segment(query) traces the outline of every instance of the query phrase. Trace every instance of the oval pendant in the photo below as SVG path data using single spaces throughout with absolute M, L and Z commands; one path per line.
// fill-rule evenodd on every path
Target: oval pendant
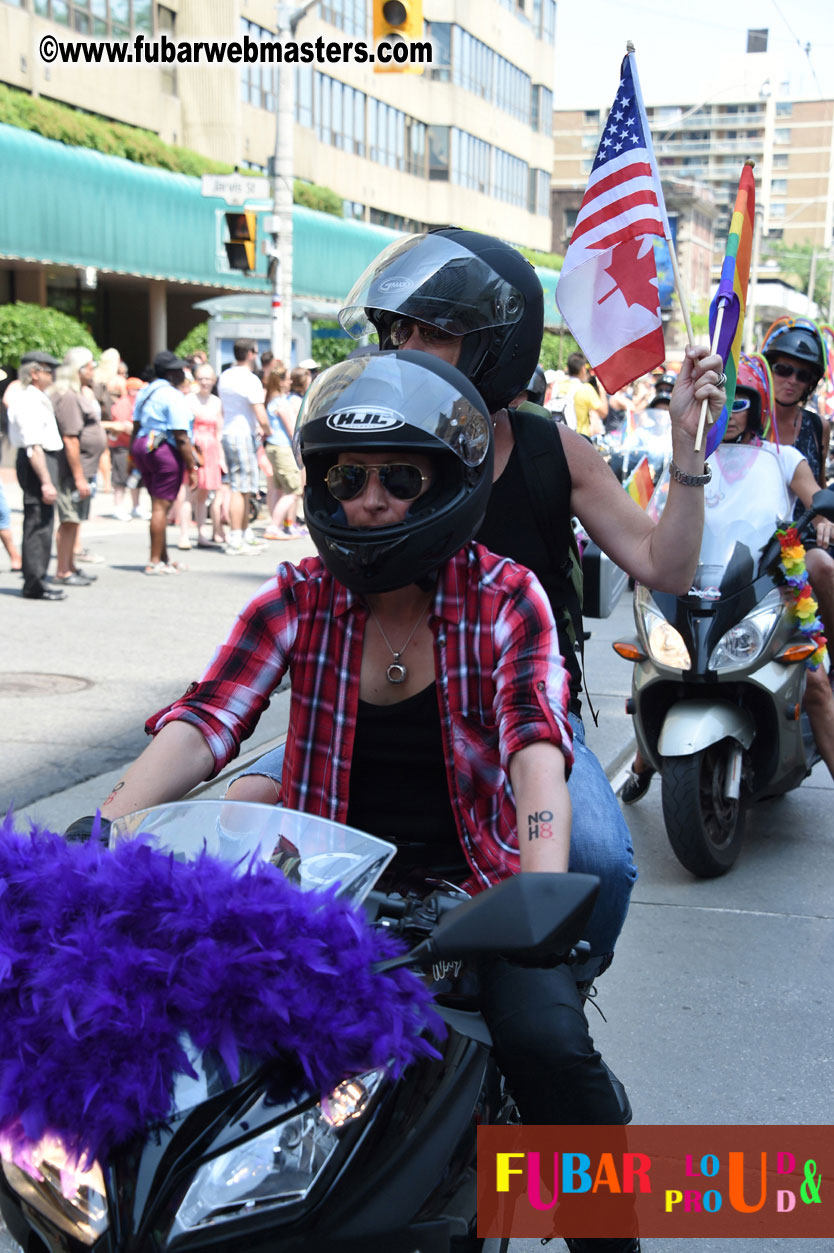
M 404 664 L 395 661 L 390 664 L 387 669 L 386 674 L 388 681 L 394 684 L 401 684 L 406 680 L 407 674 L 407 670 Z

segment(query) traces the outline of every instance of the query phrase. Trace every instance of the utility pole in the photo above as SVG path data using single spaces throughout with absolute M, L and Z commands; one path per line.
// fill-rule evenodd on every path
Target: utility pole
M 812 249 L 809 272 L 809 278 L 807 292 L 807 297 L 809 304 L 809 316 L 811 316 L 811 310 L 810 306 L 814 304 L 814 292 L 816 279 L 817 259 L 817 253 L 816 248 Z
M 294 106 L 295 94 L 294 69 L 282 60 L 278 75 L 275 147 L 272 166 L 273 218 L 270 224 L 274 240 L 272 259 L 271 351 L 289 367 L 291 363 L 292 329 L 293 245 Z M 280 3 L 277 8 L 277 32 L 282 48 L 294 37 L 300 21 L 319 0 L 309 0 L 297 8 Z

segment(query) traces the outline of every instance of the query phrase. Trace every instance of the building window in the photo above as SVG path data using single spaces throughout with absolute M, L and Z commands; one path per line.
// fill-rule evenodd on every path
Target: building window
M 786 204 L 778 202 L 770 205 L 770 218 L 781 218 L 786 216 Z
M 787 195 L 787 179 L 771 179 L 771 195 Z
M 426 71 L 429 77 L 437 81 L 449 82 L 451 72 L 451 34 L 452 26 L 448 23 L 432 22 L 427 25 L 427 38 L 431 41 L 433 54 L 431 67 Z
M 426 178 L 427 128 L 425 124 L 409 117 L 406 121 L 406 168 L 408 172 L 422 178 Z
M 430 23 L 429 34 L 433 44 L 434 58 L 429 74 L 435 81 L 450 81 L 500 108 L 523 123 L 530 124 L 531 112 L 531 81 L 529 75 L 472 36 L 460 26 L 446 23 Z
M 556 0 L 543 0 L 542 7 L 541 38 L 552 45 L 555 43 L 556 19 Z
M 774 143 L 781 144 L 790 144 L 791 140 L 791 132 L 790 128 L 775 128 L 774 133 Z
M 499 199 L 522 208 L 526 206 L 528 191 L 528 168 L 525 162 L 496 147 L 493 151 L 493 160 L 492 195 Z
M 788 168 L 789 160 L 789 154 L 785 153 L 775 153 L 772 159 L 773 168 L 778 169 Z
M 366 33 L 366 7 L 365 0 L 321 0 L 318 12 L 321 18 L 350 35 L 364 37 Z
M 553 132 L 553 99 L 552 92 L 542 85 L 533 85 L 531 89 L 531 125 L 534 130 L 550 136 Z
M 792 116 L 792 102 L 788 101 L 776 102 L 775 111 L 777 117 L 788 117 Z
M 311 129 L 313 125 L 313 69 L 308 66 L 300 66 L 296 68 L 295 119 L 298 124 Z
M 368 155 L 372 161 L 403 171 L 405 167 L 405 129 L 406 115 L 400 111 L 373 98 L 368 98 Z
M 69 26 L 80 34 L 105 37 L 126 38 L 132 32 L 143 32 L 152 35 L 154 28 L 151 0 L 112 0 L 108 5 L 107 0 L 75 0 L 71 3 L 66 0 L 33 0 L 33 10 L 36 15 L 64 26 Z M 24 0 L 4 0 L 16 7 L 26 7 Z M 167 30 L 160 21 L 158 30 Z
M 241 99 L 254 107 L 272 112 L 276 111 L 277 99 L 278 68 L 274 65 L 243 64 L 240 71 Z M 255 41 L 275 41 L 274 33 L 245 19 L 241 19 L 241 35 Z
M 433 126 L 427 126 L 427 133 L 429 160 L 429 179 L 436 181 L 449 181 L 449 150 L 450 128 L 446 126 Z
M 485 194 L 489 194 L 490 178 L 490 144 L 466 132 L 452 128 L 451 181 L 456 184 Z
M 549 216 L 550 208 L 549 202 L 550 196 L 550 177 L 549 172 L 530 168 L 528 183 L 528 211 L 532 214 L 543 216 Z

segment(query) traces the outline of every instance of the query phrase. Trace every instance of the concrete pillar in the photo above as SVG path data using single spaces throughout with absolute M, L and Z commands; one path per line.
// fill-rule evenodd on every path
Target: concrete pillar
M 165 280 L 149 280 L 149 339 L 151 360 L 159 352 L 169 347 L 167 340 L 168 333 L 167 322 L 167 309 L 166 302 L 167 286 Z

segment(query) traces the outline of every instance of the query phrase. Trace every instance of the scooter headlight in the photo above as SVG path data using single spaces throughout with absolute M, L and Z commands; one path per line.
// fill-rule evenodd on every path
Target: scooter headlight
M 103 1174 L 95 1161 L 83 1168 L 68 1157 L 59 1139 L 48 1136 L 22 1150 L 13 1148 L 7 1143 L 0 1144 L 3 1173 L 10 1188 L 24 1201 L 70 1237 L 91 1247 L 110 1226 Z
M 782 598 L 778 589 L 773 589 L 754 611 L 724 634 L 714 648 L 708 662 L 708 669 L 718 672 L 726 672 L 746 668 L 756 661 L 768 645 L 782 612 Z
M 658 608 L 647 588 L 638 586 L 635 592 L 635 609 L 639 626 L 653 661 L 660 666 L 671 669 L 684 670 L 691 670 L 691 659 L 682 636 L 665 618 Z
M 172 1235 L 180 1234 L 235 1219 L 243 1212 L 270 1210 L 303 1200 L 312 1189 L 339 1145 L 339 1128 L 363 1115 L 384 1077 L 385 1071 L 375 1070 L 340 1084 L 321 1104 L 296 1115 L 241 1145 L 209 1161 L 199 1168 L 179 1208 L 173 1224 Z

